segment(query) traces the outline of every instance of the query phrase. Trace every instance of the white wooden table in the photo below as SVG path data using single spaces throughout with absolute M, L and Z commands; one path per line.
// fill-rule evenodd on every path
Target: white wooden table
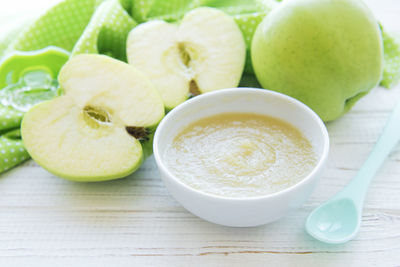
M 149 159 L 139 171 L 128 178 L 116 181 L 92 184 L 73 183 L 55 177 L 30 161 L 0 176 L 0 266 L 159 266 L 278 266 L 360 266 L 400 266 L 400 145 L 393 151 L 372 183 L 366 199 L 361 230 L 354 240 L 343 245 L 325 245 L 314 240 L 304 232 L 304 224 L 306 217 L 312 209 L 342 188 L 355 174 L 366 158 L 377 139 L 393 106 L 400 100 L 400 85 L 390 90 L 377 88 L 356 104 L 353 110 L 340 119 L 327 125 L 331 139 L 331 150 L 327 168 L 317 188 L 305 205 L 278 222 L 255 228 L 228 228 L 206 222 L 189 213 L 172 198 L 160 180 L 153 158 Z M 400 31 L 400 0 L 368 0 L 368 4 L 388 29 Z M 23 1 L 25 10 L 29 10 L 30 1 L 10 0 L 8 5 L 18 7 Z M 44 5 L 55 1 L 43 0 L 37 2 Z

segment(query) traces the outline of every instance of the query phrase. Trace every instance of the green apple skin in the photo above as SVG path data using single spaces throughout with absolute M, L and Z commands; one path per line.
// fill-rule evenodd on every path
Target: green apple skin
M 268 15 L 257 28 L 252 43 L 251 53 L 253 65 L 257 79 L 264 88 L 280 92 L 291 96 L 301 101 L 310 107 L 325 121 L 335 120 L 349 110 L 357 100 L 368 93 L 381 79 L 383 68 L 383 47 L 381 33 L 377 22 L 370 10 L 360 0 L 286 0 Z

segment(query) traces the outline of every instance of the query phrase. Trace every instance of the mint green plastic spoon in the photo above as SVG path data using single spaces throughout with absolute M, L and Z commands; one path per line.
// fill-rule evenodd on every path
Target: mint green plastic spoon
M 369 184 L 372 179 L 385 159 L 400 139 L 400 101 L 393 111 L 379 139 L 368 158 L 352 181 L 341 191 L 334 196 L 329 200 L 314 210 L 309 216 L 306 222 L 306 230 L 311 236 L 325 243 L 337 244 L 344 243 L 352 239 L 358 232 L 360 227 L 363 204 L 366 192 Z

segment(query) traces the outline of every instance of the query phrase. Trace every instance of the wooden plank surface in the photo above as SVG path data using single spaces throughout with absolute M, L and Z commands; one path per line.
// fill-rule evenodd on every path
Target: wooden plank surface
M 92 184 L 75 183 L 56 178 L 31 161 L 0 176 L 0 266 L 216 266 L 308 266 L 400 266 L 400 145 L 393 151 L 372 183 L 366 199 L 361 230 L 355 240 L 343 245 L 325 245 L 314 240 L 304 232 L 304 224 L 306 217 L 312 209 L 341 189 L 355 174 L 366 158 L 381 132 L 387 118 L 395 103 L 400 100 L 400 86 L 389 90 L 377 88 L 357 103 L 353 110 L 340 119 L 327 125 L 331 140 L 331 148 L 327 168 L 315 191 L 303 207 L 290 213 L 283 219 L 268 225 L 251 228 L 232 228 L 220 226 L 206 222 L 189 213 L 172 198 L 160 180 L 153 158 L 149 159 L 139 171 L 128 178 L 116 181 Z M 400 0 L 366 1 L 388 29 L 400 31 Z

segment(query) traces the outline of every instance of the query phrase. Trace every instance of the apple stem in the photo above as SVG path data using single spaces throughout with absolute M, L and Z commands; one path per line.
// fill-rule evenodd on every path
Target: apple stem
M 125 127 L 127 132 L 136 139 L 140 141 L 148 141 L 149 139 L 148 135 L 150 134 L 149 130 L 143 127 L 129 126 L 127 126 Z
M 196 96 L 201 94 L 201 93 L 197 84 L 195 80 L 193 78 L 190 82 L 189 87 L 189 91 L 191 96 Z

